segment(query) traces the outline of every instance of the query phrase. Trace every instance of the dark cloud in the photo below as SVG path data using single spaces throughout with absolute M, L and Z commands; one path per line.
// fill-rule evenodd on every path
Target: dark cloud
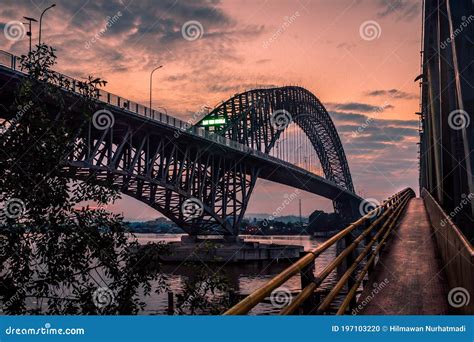
M 395 126 L 400 127 L 417 128 L 418 130 L 419 122 L 418 120 L 391 120 L 385 119 L 383 120 L 378 120 L 387 125 Z
M 163 64 L 167 67 L 159 80 L 166 82 L 166 93 L 184 94 L 176 103 L 164 100 L 158 104 L 166 106 L 170 114 L 186 120 L 203 105 L 214 106 L 208 101 L 226 100 L 235 93 L 257 87 L 266 87 L 298 77 L 291 73 L 259 74 L 255 71 L 247 72 L 245 63 L 266 65 L 274 61 L 265 54 L 249 54 L 241 48 L 243 44 L 253 44 L 266 29 L 258 20 L 242 19 L 237 23 L 231 12 L 224 12 L 221 1 L 211 0 L 74 0 L 55 0 L 57 6 L 47 14 L 43 23 L 43 36 L 46 42 L 58 49 L 59 70 L 76 77 L 86 76 L 90 73 L 107 79 L 111 73 L 121 73 L 122 78 L 134 77 L 136 71 L 150 71 L 152 66 Z M 418 121 L 414 120 L 396 120 L 378 119 L 377 114 L 394 106 L 383 107 L 383 97 L 406 98 L 411 95 L 393 89 L 371 91 L 375 105 L 355 102 L 332 104 L 331 113 L 344 145 L 356 186 L 377 184 L 377 189 L 394 193 L 396 189 L 387 190 L 387 184 L 383 177 L 373 177 L 381 171 L 394 182 L 406 183 L 407 173 L 402 172 L 410 160 L 416 165 L 416 141 Z M 1 0 L 0 21 L 20 20 L 24 14 L 39 19 L 42 9 L 49 5 L 45 0 Z M 377 1 L 380 17 L 394 16 L 396 20 L 413 18 L 417 11 L 414 1 Z M 181 32 L 182 25 L 189 20 L 195 20 L 202 24 L 204 33 L 200 39 L 191 42 L 183 39 Z M 137 86 L 133 89 L 127 85 L 116 85 L 122 96 L 135 96 L 138 101 L 148 97 L 148 92 L 141 94 L 142 88 Z M 121 15 L 88 50 L 84 45 L 103 29 L 109 19 L 120 11 Z M 24 53 L 26 45 L 25 41 L 13 43 L 0 40 L 1 48 L 17 53 Z M 350 50 L 356 47 L 352 42 L 339 43 L 337 48 Z M 148 73 L 143 81 L 147 90 Z M 337 44 L 332 40 L 326 40 L 325 44 Z M 360 127 L 364 127 L 359 134 L 354 134 Z M 37 39 L 37 25 L 33 36 Z M 239 66 L 239 71 L 234 70 L 233 66 Z M 260 22 L 267 23 L 265 16 Z
M 268 88 L 277 87 L 277 85 L 271 84 L 259 84 L 251 83 L 232 85 L 225 83 L 227 84 L 210 84 L 207 89 L 211 92 L 222 93 L 241 92 L 250 89 L 264 88 Z
M 357 113 L 347 112 L 329 111 L 330 115 L 336 122 L 341 121 L 347 121 L 358 124 L 362 124 L 368 120 L 368 116 L 361 114 Z
M 386 120 L 377 120 L 372 123 L 365 126 L 360 130 L 360 134 L 365 136 L 373 134 L 377 134 L 382 131 L 388 135 L 392 135 L 396 136 L 400 135 L 411 136 L 417 136 L 418 132 L 414 128 L 392 126 L 387 123 Z M 337 125 L 337 129 L 339 133 L 353 132 L 357 131 L 357 128 L 361 126 L 357 125 L 345 124 L 347 125 Z
M 221 10 L 218 3 L 212 3 L 203 0 L 187 1 L 164 0 L 156 1 L 151 0 L 129 1 L 114 0 L 110 1 L 91 1 L 87 0 L 75 1 L 62 1 L 58 4 L 66 16 L 71 16 L 70 25 L 74 28 L 78 27 L 87 29 L 120 11 L 124 15 L 110 29 L 111 34 L 118 34 L 129 32 L 128 39 L 136 40 L 149 34 L 158 35 L 160 40 L 169 42 L 180 36 L 180 28 L 186 21 L 193 20 L 199 21 L 203 26 L 222 27 L 236 23 Z
M 380 9 L 378 16 L 383 18 L 384 17 L 392 16 L 396 18 L 397 21 L 403 20 L 404 21 L 410 21 L 418 17 L 421 12 L 421 2 L 417 0 L 378 0 L 378 6 Z
M 247 40 L 258 37 L 265 29 L 263 25 L 237 25 L 236 20 L 222 10 L 220 1 L 196 0 L 162 0 L 158 1 L 148 0 L 133 1 L 129 0 L 104 0 L 100 1 L 80 0 L 76 1 L 56 0 L 57 6 L 47 14 L 43 29 L 43 33 L 48 43 L 57 48 L 60 58 L 75 59 L 77 65 L 86 63 L 89 65 L 113 67 L 118 63 L 116 70 L 126 70 L 125 61 L 130 62 L 128 69 L 148 70 L 152 66 L 164 60 L 168 62 L 185 62 L 192 68 L 200 68 L 204 65 L 216 65 L 223 62 L 242 62 L 244 57 L 235 47 L 240 40 Z M 37 18 L 45 6 L 40 0 L 24 1 L 4 0 L 0 9 L 0 16 L 3 22 L 10 20 L 16 20 L 27 14 Z M 197 21 L 202 27 L 202 35 L 197 41 L 189 41 L 183 38 L 182 27 L 187 21 Z M 47 25 L 66 26 L 60 33 L 48 28 Z M 129 58 L 135 56 L 134 60 Z
M 366 95 L 376 97 L 388 97 L 398 99 L 415 99 L 419 97 L 415 94 L 411 94 L 397 89 L 389 89 L 387 90 L 377 90 L 371 91 L 366 93 Z
M 346 155 L 365 155 L 369 152 L 373 150 L 381 150 L 385 149 L 391 145 L 383 142 L 369 141 L 359 141 L 355 140 L 345 144 L 344 143 L 344 147 Z
M 369 153 L 373 150 L 382 150 L 394 145 L 410 143 L 418 137 L 418 121 L 414 120 L 400 120 L 380 119 L 356 113 L 330 112 L 331 117 L 334 119 L 337 130 L 341 137 L 347 154 L 362 155 Z
M 372 127 L 363 132 L 369 133 L 371 139 L 375 141 L 382 141 L 387 143 L 401 141 L 407 138 L 412 137 L 418 137 L 419 134 L 417 130 L 411 128 L 393 127 L 382 127 L 378 126 L 378 128 Z
M 373 116 L 369 117 L 369 116 L 358 113 L 351 112 L 347 112 L 329 111 L 330 115 L 336 123 L 341 122 L 354 124 L 358 125 L 371 123 L 374 122 L 380 122 L 381 125 L 400 127 L 418 128 L 419 122 L 418 120 L 403 120 L 381 119 L 377 118 Z
M 188 75 L 186 74 L 177 74 L 173 75 L 169 75 L 171 76 L 167 77 L 167 81 L 173 82 L 186 80 L 188 79 Z
M 370 144 L 372 142 L 377 143 L 389 143 L 402 141 L 408 138 L 418 137 L 418 130 L 411 128 L 396 127 L 390 126 L 382 126 L 383 123 L 379 122 L 376 124 L 370 125 L 366 127 L 354 126 L 346 126 L 339 132 L 343 133 L 350 133 L 350 135 L 346 138 L 350 139 L 351 143 L 358 142 L 360 143 L 363 142 Z
M 355 102 L 348 102 L 350 103 L 332 104 L 331 104 L 335 109 L 343 111 L 357 111 L 365 113 L 370 112 L 382 112 L 387 109 L 390 109 L 395 108 L 391 105 L 380 106 L 376 106 L 368 104 Z

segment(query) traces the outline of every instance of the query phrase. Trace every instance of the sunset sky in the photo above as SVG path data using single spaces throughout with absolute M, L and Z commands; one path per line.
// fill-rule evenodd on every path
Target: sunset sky
M 164 65 L 154 76 L 154 107 L 165 107 L 169 114 L 187 120 L 203 106 L 213 107 L 236 93 L 260 86 L 300 85 L 314 93 L 328 109 L 342 140 L 356 190 L 363 197 L 381 200 L 409 185 L 418 190 L 418 162 L 417 158 L 418 126 L 418 84 L 413 81 L 419 73 L 419 58 L 421 27 L 421 1 L 413 0 L 276 0 L 272 1 L 242 0 L 211 1 L 153 0 L 56 0 L 56 7 L 46 13 L 43 20 L 42 41 L 58 49 L 58 71 L 79 78 L 92 74 L 108 80 L 106 90 L 140 103 L 149 104 L 149 73 L 155 66 Z M 247 213 L 272 213 L 293 189 L 268 182 L 258 181 Z M 2 33 L 7 23 L 28 16 L 38 19 L 42 10 L 50 5 L 52 1 L 32 0 L 2 0 L 0 10 L 0 28 Z M 110 209 L 124 214 L 127 219 L 147 219 L 159 216 L 154 210 L 126 197 Z M 332 203 L 311 194 L 301 193 L 303 215 L 318 209 L 332 211 Z M 0 49 L 16 54 L 26 53 L 28 47 L 28 38 L 13 42 L 0 33 Z M 202 26 L 202 36 L 186 40 L 181 28 L 190 20 Z M 299 205 L 296 200 L 281 214 L 297 214 Z M 33 29 L 34 41 L 38 39 L 37 24 Z M 363 128 L 360 133 L 354 134 L 359 127 Z

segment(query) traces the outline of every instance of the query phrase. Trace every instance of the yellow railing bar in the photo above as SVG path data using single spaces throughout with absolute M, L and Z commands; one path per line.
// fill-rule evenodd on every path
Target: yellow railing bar
M 309 251 L 306 255 L 284 270 L 263 286 L 256 290 L 234 306 L 225 312 L 224 315 L 242 315 L 247 313 L 254 307 L 261 302 L 277 288 L 312 262 L 322 253 L 335 243 L 346 236 L 354 230 L 363 224 L 382 209 L 396 205 L 400 201 L 400 197 L 404 195 L 412 189 L 404 189 L 395 195 L 384 201 L 380 207 L 375 208 L 367 214 L 333 236 L 317 247 Z M 395 199 L 396 199 L 395 203 L 389 204 Z
M 410 194 L 406 193 L 394 205 L 389 208 L 365 230 L 348 246 L 329 264 L 317 275 L 316 280 L 304 288 L 294 299 L 289 305 L 282 309 L 279 315 L 286 315 L 291 314 L 299 308 L 303 302 L 311 296 L 316 289 L 333 270 L 342 263 L 347 256 L 356 248 L 369 233 L 389 215 L 393 215 L 392 210 L 393 212 L 397 208 L 397 203 L 402 202 Z
M 396 223 L 395 218 L 398 218 L 398 215 L 394 215 L 385 222 L 383 226 L 371 240 L 369 244 L 364 249 L 357 257 L 353 263 L 346 271 L 341 277 L 324 300 L 317 309 L 317 313 L 326 310 L 337 295 L 341 291 L 343 287 L 362 260 L 364 259 L 369 252 L 371 247 L 375 243 L 385 230 L 389 231 L 394 223 Z M 400 213 L 404 207 L 404 205 L 411 198 L 409 197 L 405 199 L 404 204 L 398 207 L 396 214 Z M 384 244 L 380 243 L 378 247 L 380 247 Z
M 359 286 L 363 280 L 371 265 L 375 262 L 375 258 L 382 248 L 386 240 L 389 236 L 391 232 L 395 227 L 399 217 L 403 213 L 403 209 L 407 206 L 408 201 L 406 201 L 402 207 L 398 212 L 396 218 L 392 222 L 389 227 L 387 231 L 378 245 L 372 253 L 369 259 L 364 267 L 358 275 L 356 281 L 344 299 L 339 308 L 337 312 L 337 316 L 338 315 L 344 314 L 350 302 L 355 295 Z

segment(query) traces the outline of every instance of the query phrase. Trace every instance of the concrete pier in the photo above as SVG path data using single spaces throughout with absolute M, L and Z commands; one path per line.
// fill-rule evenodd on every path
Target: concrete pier
M 274 260 L 280 262 L 291 262 L 296 260 L 300 257 L 300 253 L 304 251 L 303 246 L 268 244 L 263 244 L 256 242 L 245 242 L 241 240 L 233 241 L 215 240 L 193 240 L 186 237 L 180 242 L 169 243 L 170 255 L 161 257 L 164 262 L 181 262 L 185 261 L 196 262 L 214 262 L 231 263 Z

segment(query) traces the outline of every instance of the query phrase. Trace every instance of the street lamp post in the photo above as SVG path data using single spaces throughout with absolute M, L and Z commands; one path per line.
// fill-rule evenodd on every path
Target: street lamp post
M 31 54 L 32 48 L 32 22 L 37 22 L 37 20 L 33 18 L 24 16 L 26 17 L 22 17 L 28 21 L 28 23 L 25 23 L 29 25 L 29 30 L 28 28 L 27 36 L 29 36 L 29 51 Z
M 43 10 L 43 12 L 41 14 L 39 24 L 39 45 L 41 45 L 41 37 L 42 21 L 43 15 L 44 15 L 46 11 L 56 6 L 56 4 L 52 4 L 52 5 Z
M 150 104 L 149 109 L 150 107 L 150 113 L 152 109 L 152 81 L 153 73 L 157 70 L 163 67 L 161 64 L 160 66 L 159 66 L 152 70 L 152 71 L 150 75 Z

